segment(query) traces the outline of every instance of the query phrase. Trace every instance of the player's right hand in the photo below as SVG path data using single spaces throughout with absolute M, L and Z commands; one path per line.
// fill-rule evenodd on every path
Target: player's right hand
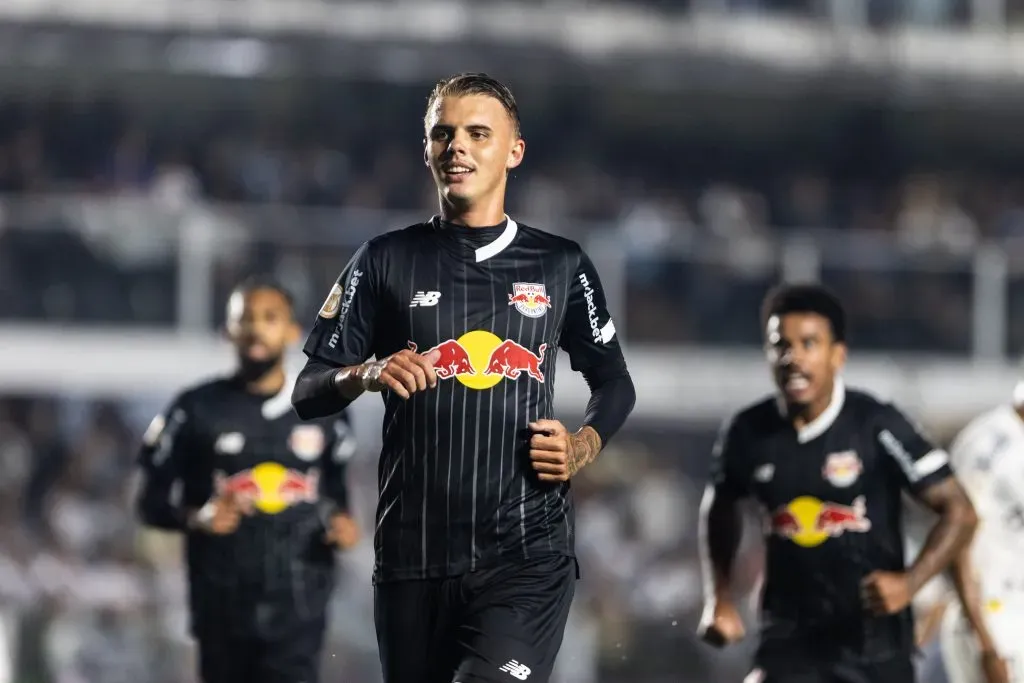
M 981 652 L 981 666 L 985 683 L 1010 683 L 1011 679 L 1007 662 L 992 650 Z
M 698 630 L 699 637 L 709 644 L 715 647 L 724 647 L 742 640 L 745 634 L 745 630 L 742 619 L 734 605 L 727 602 L 718 602 L 712 611 L 706 611 Z
M 229 493 L 213 497 L 196 515 L 196 526 L 207 533 L 215 535 L 227 535 L 233 533 L 239 526 L 244 510 L 233 493 Z
M 437 376 L 433 366 L 440 358 L 440 351 L 433 350 L 425 354 L 420 354 L 410 348 L 398 352 L 380 361 L 371 362 L 364 365 L 360 373 L 367 391 L 378 392 L 389 389 L 404 399 L 410 398 L 413 393 L 424 391 L 437 386 Z

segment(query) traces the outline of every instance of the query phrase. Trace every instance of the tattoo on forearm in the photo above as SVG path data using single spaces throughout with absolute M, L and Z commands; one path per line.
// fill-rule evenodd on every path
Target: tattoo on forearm
M 601 438 L 594 429 L 589 427 L 584 428 L 570 437 L 570 445 L 568 463 L 569 475 L 574 475 L 585 466 L 593 461 L 601 450 Z

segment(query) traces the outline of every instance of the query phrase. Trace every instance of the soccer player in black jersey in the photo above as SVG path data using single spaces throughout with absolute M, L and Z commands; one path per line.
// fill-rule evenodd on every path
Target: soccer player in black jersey
M 767 550 L 760 639 L 754 671 L 748 679 L 757 683 L 911 683 L 914 679 L 912 597 L 931 577 L 948 567 L 971 537 L 977 519 L 971 503 L 951 471 L 947 454 L 930 443 L 895 406 L 846 387 L 839 376 L 846 359 L 845 315 L 841 303 L 826 289 L 812 285 L 789 285 L 770 291 L 763 312 L 767 356 L 779 393 L 741 411 L 726 423 L 713 455 L 712 480 L 702 505 L 700 537 L 705 555 L 705 610 L 700 630 L 708 641 L 720 646 L 740 639 L 745 631 L 728 588 L 741 531 L 739 503 L 745 498 L 755 499 L 767 513 L 765 529 Z M 917 559 L 907 568 L 903 555 L 904 541 L 901 517 L 901 492 L 909 492 L 938 514 L 938 519 Z
M 288 293 L 272 280 L 254 278 L 238 286 L 228 302 L 227 331 L 239 355 L 236 372 L 183 391 L 146 431 L 139 458 L 144 483 L 136 502 L 140 521 L 149 526 L 186 533 L 191 629 L 198 645 L 201 677 L 205 683 L 316 683 L 328 603 L 335 579 L 335 548 L 348 548 L 358 540 L 358 528 L 347 510 L 346 463 L 354 449 L 346 416 L 303 423 L 292 409 L 284 364 L 285 349 L 300 339 Z
M 504 214 L 507 175 L 521 163 L 525 149 L 515 100 L 506 86 L 483 74 L 463 74 L 440 82 L 427 101 L 424 157 L 438 188 L 441 214 L 423 223 L 375 237 L 359 249 L 336 282 L 304 347 L 309 359 L 292 396 L 299 415 L 311 418 L 334 414 L 365 391 L 380 392 L 385 406 L 375 541 L 375 613 L 385 683 L 546 682 L 560 645 L 577 577 L 569 478 L 593 459 L 624 422 L 636 399 L 597 273 L 577 243 L 518 223 Z M 593 392 L 582 428 L 572 433 L 553 417 L 553 386 L 558 349 L 568 352 L 573 369 L 582 373 Z

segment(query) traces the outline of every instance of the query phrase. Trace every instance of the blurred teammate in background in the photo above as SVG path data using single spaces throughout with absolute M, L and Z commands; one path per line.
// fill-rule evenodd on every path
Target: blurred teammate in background
M 335 577 L 335 548 L 350 548 L 358 539 L 358 528 L 347 510 L 346 462 L 355 449 L 346 417 L 303 423 L 290 406 L 291 385 L 285 373 L 285 352 L 299 337 L 288 292 L 271 280 L 252 279 L 238 286 L 229 299 L 226 330 L 238 352 L 236 372 L 183 391 L 146 431 L 139 461 L 145 480 L 136 507 L 144 525 L 186 532 L 191 628 L 199 649 L 201 679 L 206 683 L 316 683 L 327 608 Z
M 742 533 L 740 501 L 752 497 L 770 512 L 765 529 L 767 550 L 760 639 L 754 670 L 747 680 L 756 683 L 907 683 L 913 680 L 914 625 L 909 605 L 917 590 L 950 564 L 971 537 L 976 517 L 969 499 L 953 475 L 947 454 L 931 445 L 897 408 L 859 391 L 847 390 L 839 375 L 847 358 L 845 311 L 836 296 L 816 285 L 787 285 L 770 291 L 764 303 L 763 316 L 767 356 L 779 393 L 745 409 L 727 421 L 715 450 L 712 474 L 702 505 L 700 534 L 705 563 L 706 603 L 700 631 L 706 640 L 719 646 L 741 639 L 745 630 L 730 593 L 732 566 Z M 912 567 L 905 567 L 901 495 L 906 489 L 940 516 Z
M 366 391 L 381 392 L 385 406 L 375 543 L 375 614 L 385 683 L 547 682 L 560 646 L 578 574 L 569 479 L 594 459 L 624 422 L 636 398 L 597 273 L 577 243 L 517 223 L 503 213 L 508 174 L 521 164 L 525 148 L 515 101 L 507 86 L 482 74 L 462 74 L 441 82 L 428 99 L 423 156 L 438 187 L 441 212 L 429 221 L 377 237 L 358 249 L 328 296 L 304 349 L 310 358 L 297 383 L 294 398 L 299 415 L 311 418 L 334 414 Z M 573 369 L 582 372 L 593 393 L 582 428 L 571 433 L 554 418 L 553 384 L 557 349 L 567 350 Z
M 1023 382 L 1016 389 L 1013 402 L 998 407 L 976 418 L 962 430 L 951 447 L 951 458 L 977 510 L 980 522 L 979 531 L 970 548 L 963 553 L 954 570 L 961 598 L 946 608 L 940 632 L 940 640 L 949 683 L 1024 683 L 1024 386 Z

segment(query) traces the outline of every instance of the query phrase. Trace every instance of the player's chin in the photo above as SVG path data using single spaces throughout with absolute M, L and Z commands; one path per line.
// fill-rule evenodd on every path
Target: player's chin
M 778 387 L 784 401 L 788 408 L 798 410 L 806 407 L 812 403 L 814 398 L 815 393 L 812 388 L 794 388 L 784 383 L 779 383 Z
M 256 364 L 268 362 L 274 359 L 275 354 L 270 348 L 260 345 L 241 349 L 240 354 L 243 361 Z

